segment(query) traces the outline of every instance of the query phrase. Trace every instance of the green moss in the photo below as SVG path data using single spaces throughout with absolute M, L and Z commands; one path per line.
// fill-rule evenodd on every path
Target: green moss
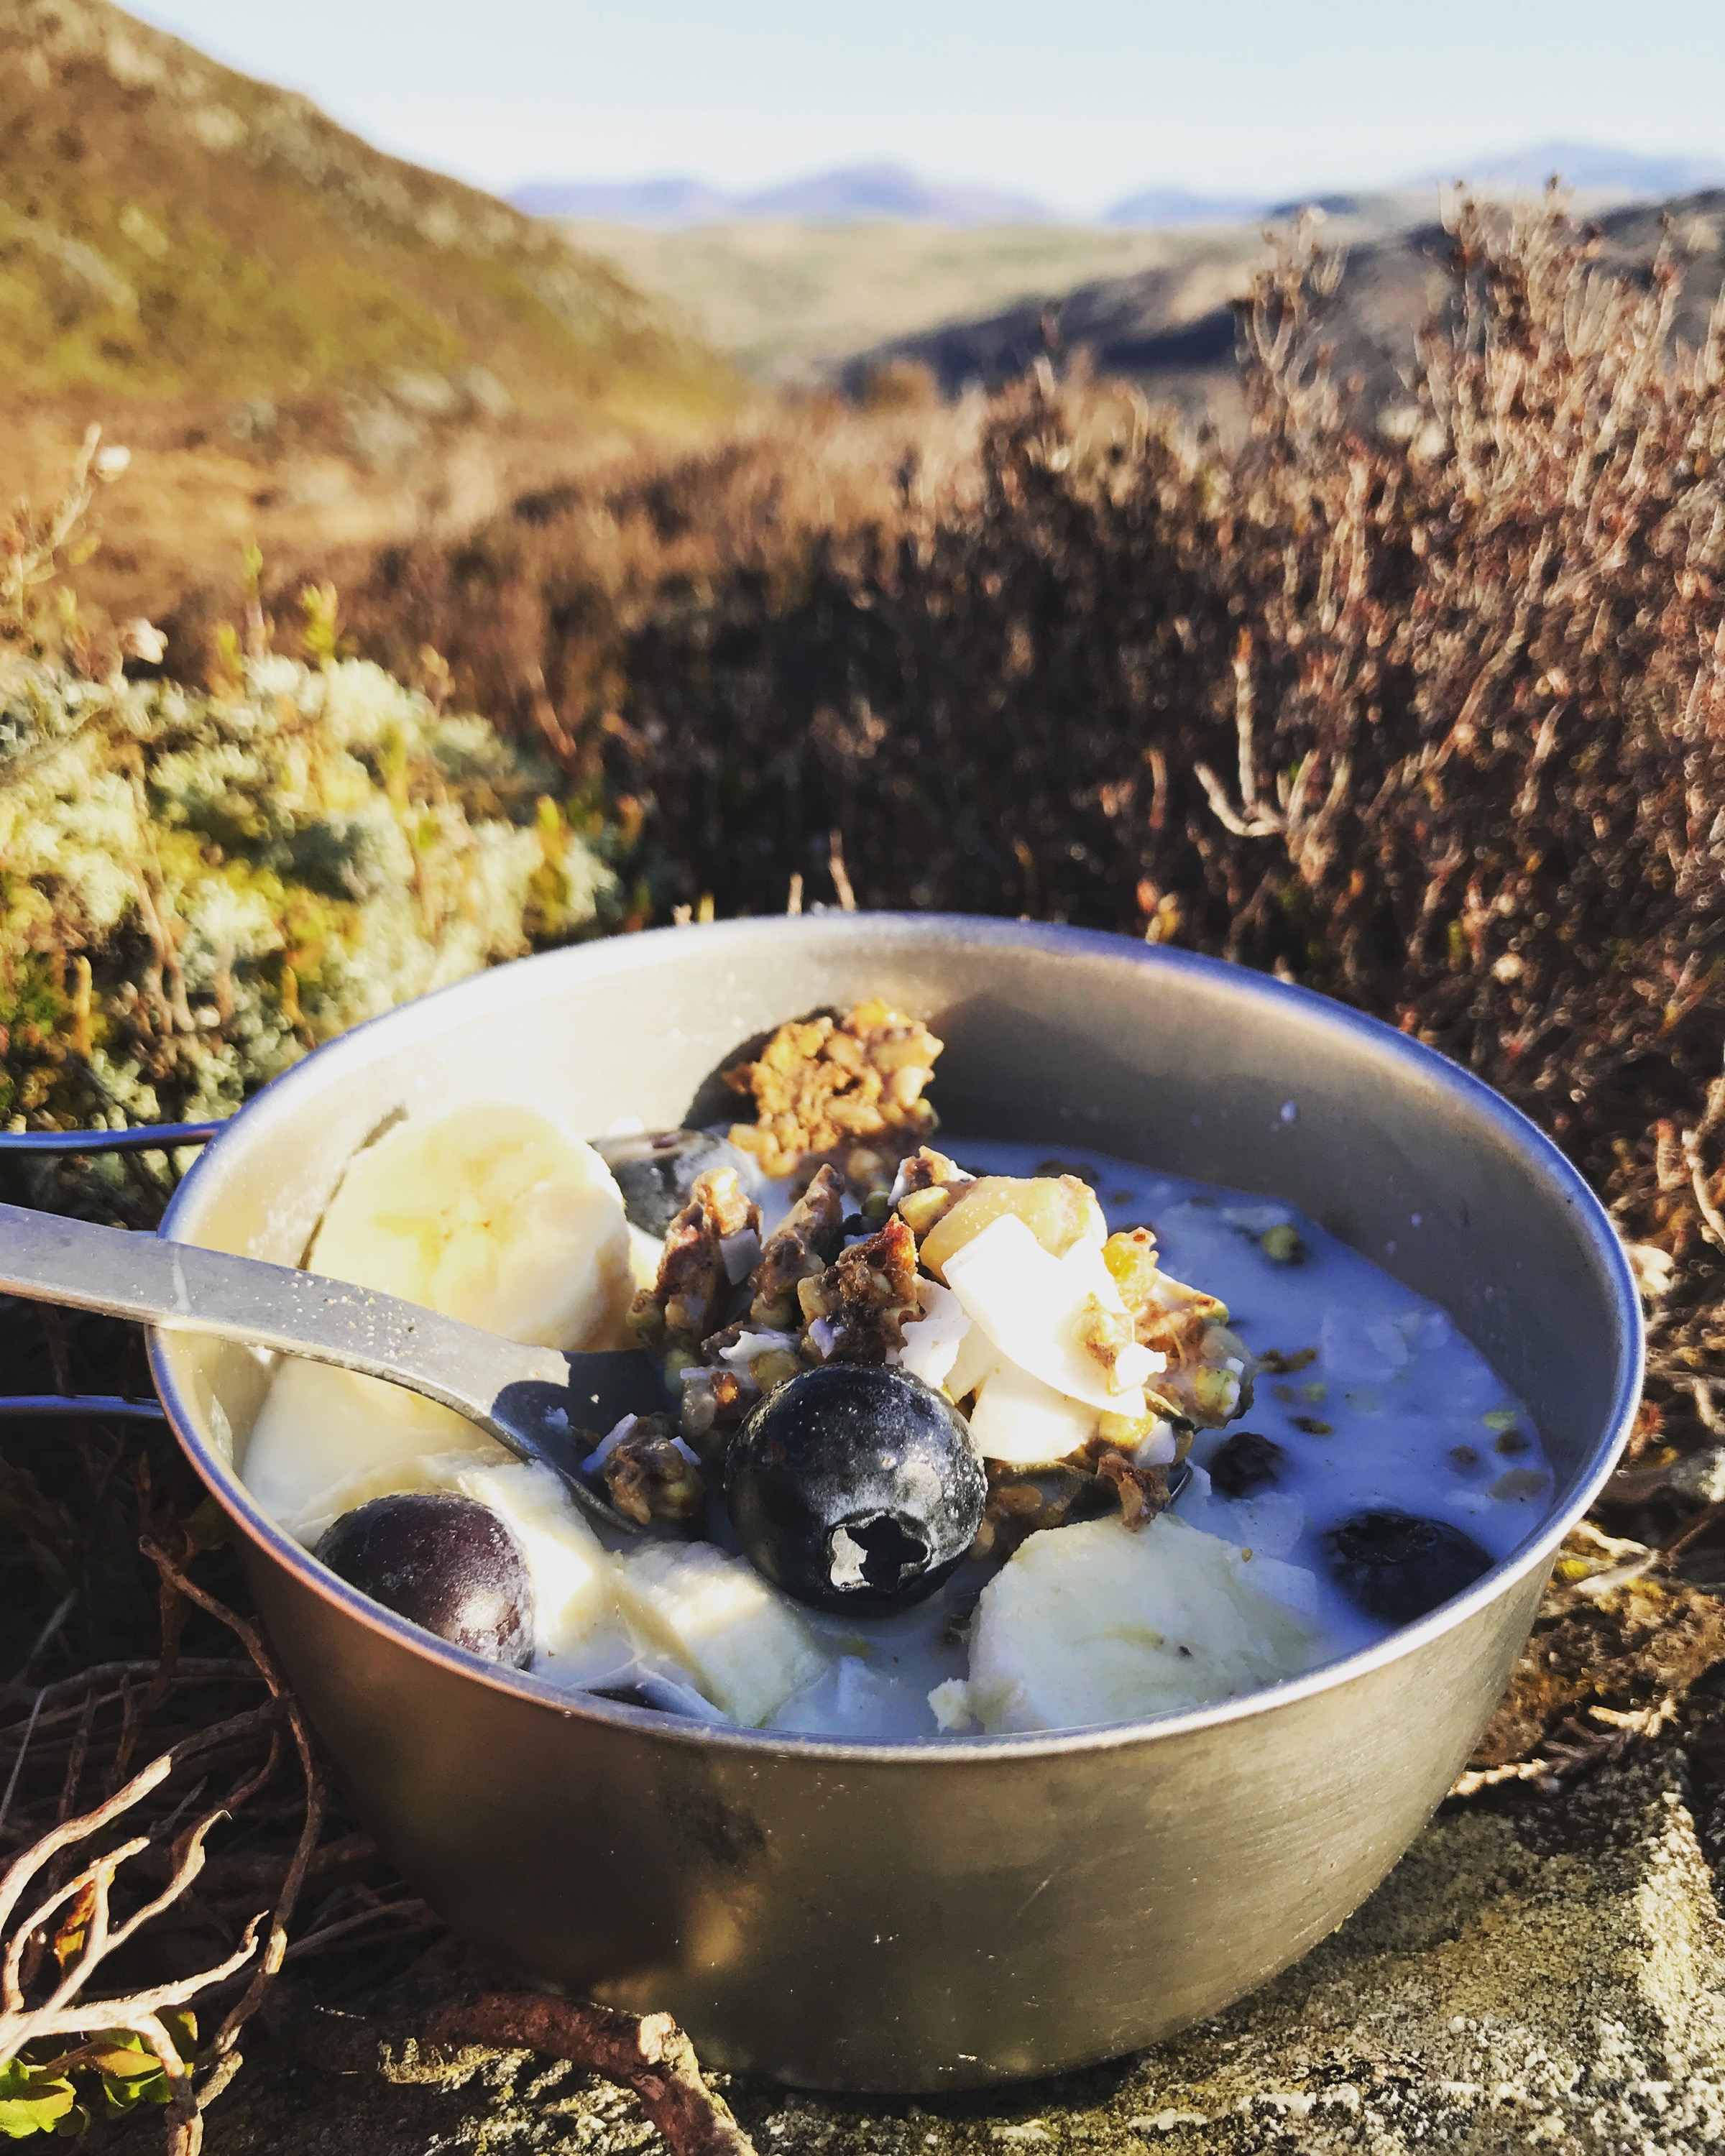
M 167 682 L 87 684 L 37 657 L 0 664 L 0 1114 L 14 1123 L 87 1124 L 223 1113 L 321 1039 L 408 997 L 545 941 L 595 932 L 621 914 L 609 839 L 579 804 L 557 802 L 554 774 L 471 716 L 449 717 L 373 665 L 335 660 L 316 669 L 275 657 L 244 663 L 233 694 L 203 695 Z

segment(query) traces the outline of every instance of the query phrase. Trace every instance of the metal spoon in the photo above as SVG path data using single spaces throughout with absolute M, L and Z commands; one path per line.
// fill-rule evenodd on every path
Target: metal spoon
M 521 1459 L 551 1466 L 588 1512 L 610 1527 L 639 1532 L 578 1470 L 596 1432 L 605 1433 L 626 1414 L 658 1412 L 665 1401 L 656 1366 L 641 1349 L 575 1353 L 522 1345 L 410 1303 L 319 1275 L 140 1233 L 116 1229 L 0 1204 L 0 1291 L 184 1331 L 209 1334 L 337 1366 L 400 1385 L 457 1411 Z

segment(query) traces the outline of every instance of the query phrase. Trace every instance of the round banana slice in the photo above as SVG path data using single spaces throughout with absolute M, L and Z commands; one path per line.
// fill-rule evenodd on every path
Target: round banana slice
M 522 1104 L 478 1104 L 400 1122 L 354 1158 L 326 1211 L 307 1259 L 309 1269 L 402 1297 L 524 1343 L 573 1350 L 614 1345 L 633 1293 L 629 1237 L 622 1195 L 600 1155 L 549 1114 Z

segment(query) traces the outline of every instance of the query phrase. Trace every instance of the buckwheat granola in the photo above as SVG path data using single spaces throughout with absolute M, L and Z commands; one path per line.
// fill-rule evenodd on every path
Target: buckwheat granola
M 894 1164 L 934 1130 L 937 1119 L 922 1096 L 943 1045 L 920 1023 L 871 998 L 838 1020 L 825 1014 L 781 1025 L 755 1061 L 737 1065 L 723 1075 L 732 1091 L 754 1097 L 757 1121 L 732 1127 L 731 1142 L 759 1158 L 765 1174 L 774 1178 L 803 1173 L 814 1163 L 829 1160 L 850 1183 L 863 1187 L 890 1180 Z
M 1228 1326 L 1229 1308 L 1219 1299 L 1176 1281 L 1159 1270 L 1155 1235 L 1147 1227 L 1136 1227 L 1109 1236 L 1102 1254 L 1132 1321 L 1135 1341 L 1166 1358 L 1166 1368 L 1146 1388 L 1152 1403 L 1170 1416 L 1206 1426 L 1219 1426 L 1251 1405 L 1254 1364 L 1250 1352 Z
M 750 1281 L 750 1318 L 758 1326 L 781 1327 L 800 1323 L 797 1290 L 801 1281 L 823 1273 L 838 1246 L 845 1210 L 845 1192 L 840 1178 L 830 1165 L 823 1165 L 793 1208 L 768 1240 Z
M 613 1445 L 600 1469 L 614 1503 L 622 1513 L 644 1527 L 656 1519 L 686 1523 L 698 1522 L 705 1511 L 707 1488 L 699 1470 L 675 1441 L 669 1416 L 657 1415 L 639 1419 L 634 1429 Z
M 819 1277 L 804 1279 L 798 1290 L 808 1347 L 814 1350 L 811 1359 L 862 1363 L 885 1363 L 890 1352 L 903 1348 L 903 1326 L 919 1317 L 916 1242 L 909 1228 L 895 1214 L 871 1237 L 847 1249 Z
M 655 1286 L 638 1292 L 628 1320 L 630 1329 L 646 1342 L 694 1351 L 723 1317 L 731 1289 L 747 1276 L 759 1256 L 760 1209 L 743 1193 L 734 1169 L 721 1167 L 697 1178 L 689 1201 L 668 1229 Z

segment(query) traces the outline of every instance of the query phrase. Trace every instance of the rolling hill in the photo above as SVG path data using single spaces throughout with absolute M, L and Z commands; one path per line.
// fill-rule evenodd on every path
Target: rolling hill
M 299 96 L 239 75 L 100 0 L 0 0 L 0 498 L 51 499 L 91 422 L 133 452 L 126 484 L 104 495 L 102 551 L 78 576 L 81 598 L 99 613 L 157 615 L 203 591 L 216 615 L 232 606 L 244 547 L 259 545 L 278 574 L 311 572 L 332 547 L 372 548 L 429 530 L 451 535 L 483 519 L 521 486 L 569 477 L 658 438 L 694 438 L 737 411 L 747 386 L 665 305 L 552 226 L 464 185 L 376 151 Z
M 480 366 L 524 407 L 628 393 L 689 393 L 700 380 L 696 357 L 665 320 L 608 264 L 579 254 L 559 232 L 469 187 L 382 155 L 335 125 L 304 99 L 239 75 L 100 0 L 0 0 L 0 383 L 51 394 L 85 386 L 133 395 L 284 396 L 413 372 L 450 381 Z
M 1076 285 L 1053 311 L 1061 346 L 1086 351 L 1096 370 L 1182 404 L 1195 415 L 1228 418 L 1237 405 L 1235 301 L 1265 252 L 1260 228 L 1251 227 L 1168 236 L 1183 243 L 1167 261 L 1123 275 Z M 1333 341 L 1336 378 L 1353 382 L 1362 411 L 1380 425 L 1403 424 L 1409 405 L 1405 383 L 1449 235 L 1433 220 L 1385 233 L 1355 219 L 1332 217 L 1326 236 L 1343 252 L 1345 266 L 1326 333 Z M 1684 270 L 1684 286 L 1674 332 L 1692 346 L 1699 342 L 1725 277 L 1725 189 L 1612 209 L 1594 220 L 1602 266 L 1625 274 L 1640 273 L 1666 236 Z M 949 395 L 974 385 L 993 388 L 1021 372 L 1044 350 L 1048 303 L 1033 300 L 882 343 L 850 362 L 843 377 L 855 389 L 886 362 L 908 361 L 928 367 Z
M 517 208 L 536 214 L 591 218 L 657 229 L 761 220 L 844 224 L 886 219 L 959 227 L 1055 222 L 1054 213 L 1032 198 L 984 187 L 929 181 L 902 165 L 883 162 L 813 174 L 752 192 L 726 193 L 692 178 L 673 177 L 630 183 L 534 182 L 515 190 L 510 198 Z

